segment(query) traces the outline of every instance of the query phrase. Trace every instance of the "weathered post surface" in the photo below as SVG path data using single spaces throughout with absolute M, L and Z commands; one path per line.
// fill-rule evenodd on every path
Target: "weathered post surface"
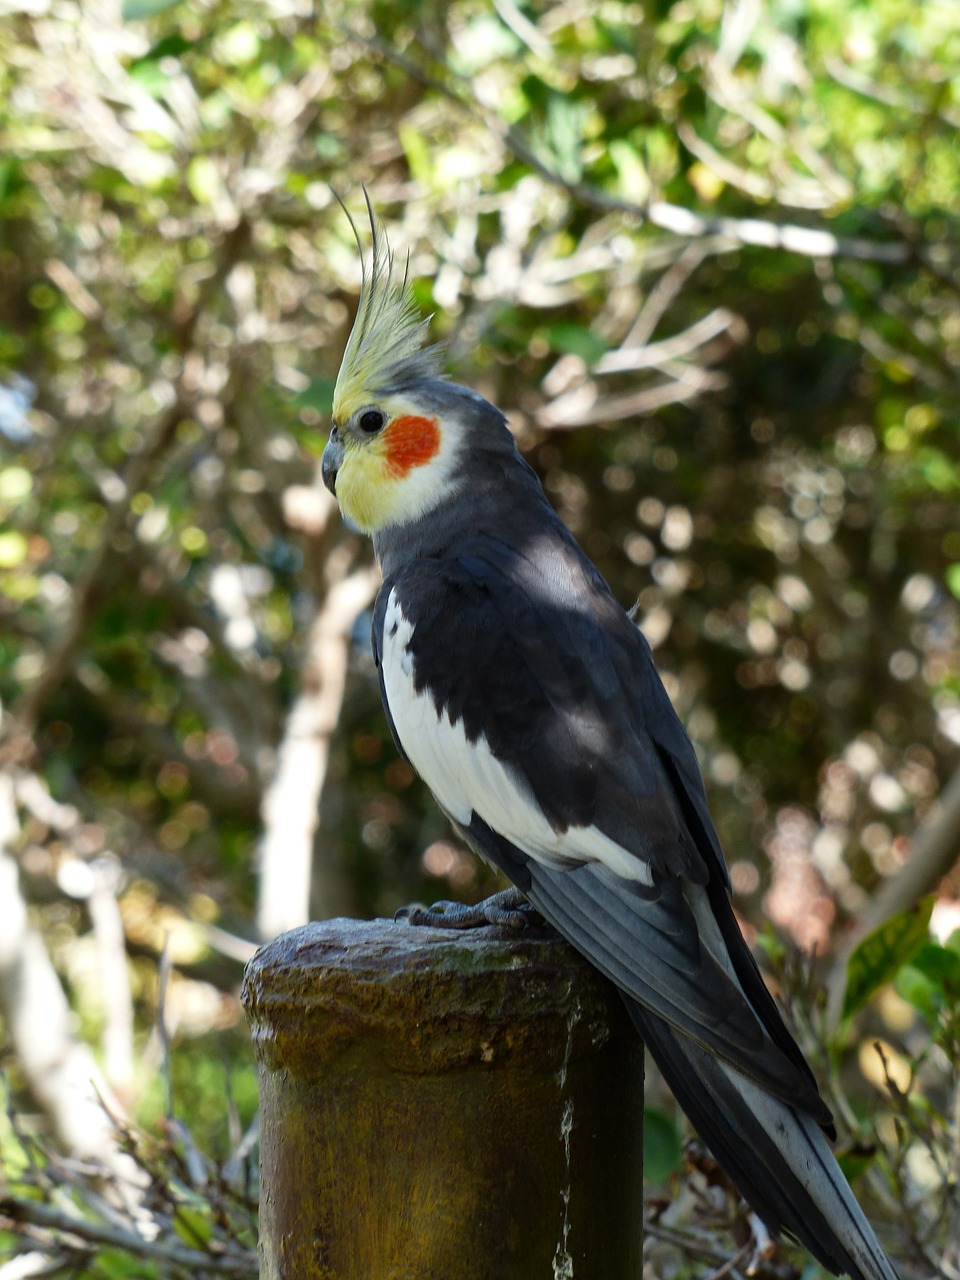
M 639 1280 L 642 1270 L 642 1047 L 613 989 L 552 931 L 526 928 L 518 936 L 497 928 L 457 932 L 384 921 L 334 920 L 293 930 L 260 949 L 246 969 L 243 994 L 260 1068 L 262 1176 L 261 1251 L 263 1280 Z

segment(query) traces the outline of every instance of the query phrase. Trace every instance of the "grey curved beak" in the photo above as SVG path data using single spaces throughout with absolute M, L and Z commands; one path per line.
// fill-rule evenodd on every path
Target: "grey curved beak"
M 344 447 L 339 437 L 338 429 L 334 426 L 327 444 L 324 449 L 321 461 L 321 472 L 323 483 L 332 494 L 336 495 L 336 478 L 344 456 Z

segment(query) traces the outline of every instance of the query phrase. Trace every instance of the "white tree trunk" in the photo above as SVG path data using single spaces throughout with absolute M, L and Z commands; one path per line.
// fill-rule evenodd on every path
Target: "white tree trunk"
M 51 1121 L 59 1142 L 72 1153 L 108 1162 L 116 1152 L 113 1125 L 101 1101 L 107 1092 L 89 1047 L 76 1038 L 70 1007 L 39 932 L 30 924 L 19 882 L 18 866 L 10 852 L 19 834 L 13 777 L 3 772 L 0 776 L 0 1010 L 8 1036 L 29 1087 Z
M 260 882 L 257 923 L 260 937 L 266 940 L 308 921 L 313 842 L 329 756 L 330 739 L 340 715 L 346 683 L 352 630 L 359 614 L 373 600 L 380 577 L 376 569 L 369 567 L 358 570 L 331 585 L 310 629 L 299 694 L 288 716 L 278 755 L 276 773 L 263 801 L 264 834 L 260 850 Z

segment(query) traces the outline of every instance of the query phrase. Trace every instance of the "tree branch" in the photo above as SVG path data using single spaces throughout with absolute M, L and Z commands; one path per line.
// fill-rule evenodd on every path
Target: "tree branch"
M 849 958 L 859 943 L 892 916 L 913 906 L 925 895 L 932 892 L 960 857 L 960 769 L 958 769 L 942 791 L 935 817 L 920 827 L 914 836 L 913 851 L 908 862 L 883 885 L 861 917 L 834 962 L 827 980 L 828 1002 L 827 1010 L 828 1026 L 836 1027 L 840 1020 Z
M 117 1248 L 136 1256 L 182 1267 L 200 1274 L 212 1273 L 241 1278 L 258 1276 L 258 1263 L 255 1253 L 212 1242 L 210 1251 L 201 1251 L 164 1239 L 148 1240 L 134 1231 L 110 1226 L 67 1213 L 35 1200 L 11 1195 L 0 1196 L 0 1224 L 7 1229 L 20 1229 L 27 1225 L 38 1229 L 35 1238 L 47 1247 L 65 1248 L 76 1251 L 80 1243 L 93 1246 L 88 1252 L 95 1252 L 102 1246 Z
M 565 190 L 576 202 L 601 211 L 618 211 L 689 240 L 718 235 L 729 243 L 729 247 L 754 246 L 778 249 L 806 257 L 840 257 L 893 264 L 905 264 L 916 258 L 915 248 L 904 240 L 885 242 L 859 237 L 840 237 L 825 228 L 808 227 L 756 218 L 738 218 L 703 215 L 658 199 L 643 203 L 612 195 L 587 183 L 568 180 L 542 160 L 518 128 L 506 124 L 500 117 L 467 94 L 469 85 L 462 81 L 459 90 L 377 38 L 364 36 L 347 27 L 340 29 L 352 41 L 397 66 L 416 81 L 440 93 L 497 135 L 512 155 L 541 176 L 546 181 Z

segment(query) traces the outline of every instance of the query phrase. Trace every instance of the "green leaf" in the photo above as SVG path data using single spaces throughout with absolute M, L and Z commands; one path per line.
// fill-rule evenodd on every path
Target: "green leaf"
M 552 350 L 580 356 L 589 367 L 609 350 L 609 342 L 585 326 L 570 324 L 555 324 L 548 329 L 547 337 Z
M 154 1264 L 150 1263 L 145 1264 L 140 1260 L 134 1261 L 126 1250 L 117 1249 L 103 1249 L 97 1253 L 94 1268 L 91 1273 L 102 1280 L 127 1280 L 134 1275 L 143 1280 L 152 1280 L 158 1273 Z
M 608 154 L 617 174 L 619 191 L 624 198 L 641 202 L 649 198 L 651 188 L 648 174 L 641 157 L 632 143 L 625 139 L 615 138 L 608 143 Z
M 547 101 L 544 140 L 554 158 L 559 174 L 566 180 L 572 182 L 580 181 L 583 174 L 582 150 L 588 109 L 585 104 L 567 96 L 552 93 Z
M 877 989 L 894 979 L 900 969 L 910 961 L 928 939 L 929 923 L 935 899 L 932 895 L 922 900 L 915 906 L 894 916 L 861 941 L 851 955 L 847 965 L 847 980 L 843 1008 L 843 1018 L 848 1017 L 861 1007 Z
M 756 938 L 755 948 L 762 953 L 771 965 L 780 968 L 786 963 L 787 950 L 782 941 L 776 934 L 771 926 L 766 924 Z
M 431 183 L 434 169 L 432 148 L 428 144 L 422 131 L 402 123 L 398 129 L 398 135 L 405 154 L 410 171 L 413 177 L 427 184 Z
M 213 1231 L 209 1213 L 209 1207 L 201 1202 L 197 1205 L 179 1205 L 173 1218 L 174 1231 L 184 1242 L 193 1247 L 208 1242 Z
M 922 946 L 911 961 L 911 967 L 917 969 L 942 995 L 944 1003 L 956 1003 L 960 997 L 960 957 L 955 950 L 931 941 Z
M 931 487 L 942 493 L 954 492 L 960 488 L 960 467 L 939 449 L 927 448 L 921 450 L 918 458 L 920 471 L 923 478 Z
M 0 162 L 0 209 L 4 206 L 8 200 L 22 188 L 24 181 L 21 160 L 17 157 L 4 157 Z
M 145 60 L 130 68 L 129 72 L 130 78 L 134 80 L 138 86 L 152 97 L 158 99 L 168 90 L 170 82 L 170 77 L 162 71 L 156 62 L 151 60 Z
M 181 0 L 123 0 L 122 9 L 122 17 L 124 21 L 137 21 L 164 12 L 178 4 Z
M 858 1145 L 848 1150 L 836 1153 L 838 1162 L 848 1182 L 854 1182 L 863 1174 L 876 1157 L 876 1148 Z
M 931 1024 L 937 1023 L 942 1005 L 938 988 L 927 976 L 910 964 L 906 964 L 897 974 L 894 983 L 894 989 L 899 996 L 917 1010 Z
M 167 58 L 179 59 L 185 53 L 194 47 L 194 43 L 188 40 L 179 32 L 173 32 L 162 37 L 139 59 L 135 59 L 131 64 L 131 68 L 145 61 L 155 61 Z
M 193 158 L 187 166 L 186 179 L 189 190 L 200 205 L 212 205 L 221 195 L 223 189 L 219 171 L 216 163 L 210 156 L 200 155 Z
M 910 962 L 897 976 L 895 986 L 896 992 L 918 1011 L 935 1028 L 942 1015 L 953 1016 L 960 1005 L 960 953 L 957 949 L 955 933 L 944 947 L 938 942 L 925 942 Z
M 312 409 L 324 416 L 328 416 L 332 410 L 335 385 L 335 378 L 328 376 L 320 376 L 310 380 L 309 385 L 294 397 L 294 403 L 299 408 L 307 408 Z
M 674 1174 L 680 1170 L 682 1159 L 682 1144 L 676 1124 L 666 1113 L 651 1107 L 644 1107 L 643 1147 L 644 1177 L 646 1182 L 662 1185 Z

